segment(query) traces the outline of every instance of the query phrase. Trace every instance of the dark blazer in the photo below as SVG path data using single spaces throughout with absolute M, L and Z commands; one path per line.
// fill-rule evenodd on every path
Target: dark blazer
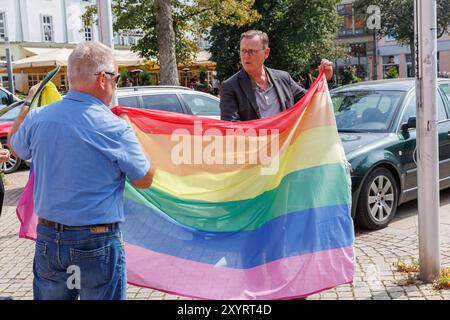
M 255 91 L 253 90 L 251 81 L 249 76 L 245 70 L 241 70 L 224 82 L 223 81 L 220 98 L 221 119 L 231 121 L 246 121 L 261 118 L 258 106 L 257 105 Z M 295 104 L 305 94 L 306 90 L 293 81 L 293 80 L 287 72 L 268 68 L 265 69 L 276 90 L 282 111 L 286 110 Z

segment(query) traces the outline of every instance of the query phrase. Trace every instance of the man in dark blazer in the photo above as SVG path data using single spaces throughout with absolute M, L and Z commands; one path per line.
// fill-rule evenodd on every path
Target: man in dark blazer
M 306 90 L 293 81 L 293 80 L 287 72 L 268 68 L 264 66 L 264 62 L 268 58 L 270 51 L 268 44 L 269 40 L 267 34 L 261 31 L 255 30 L 251 30 L 241 34 L 240 47 L 240 57 L 243 68 L 238 72 L 223 83 L 220 98 L 221 119 L 231 121 L 244 121 L 262 118 L 274 115 L 291 107 L 305 94 Z M 320 68 L 325 68 L 325 74 L 329 82 L 333 78 L 333 64 L 329 61 L 323 58 Z

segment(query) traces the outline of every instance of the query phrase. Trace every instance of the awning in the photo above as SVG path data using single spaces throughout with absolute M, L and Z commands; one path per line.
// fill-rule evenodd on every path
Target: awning
M 53 67 L 57 65 L 67 66 L 68 57 L 72 52 L 73 49 L 61 48 L 32 48 L 26 47 L 25 50 L 31 53 L 35 53 L 35 55 L 30 57 L 15 61 L 12 63 L 14 71 L 21 69 L 39 67 Z M 115 56 L 119 66 L 138 66 L 144 64 L 144 59 L 140 58 L 137 54 L 128 50 L 114 50 Z

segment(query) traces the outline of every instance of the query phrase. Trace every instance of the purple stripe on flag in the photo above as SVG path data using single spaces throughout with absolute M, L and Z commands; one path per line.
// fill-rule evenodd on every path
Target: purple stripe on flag
M 128 283 L 140 286 L 153 288 L 179 295 L 203 299 L 280 299 L 304 297 L 342 284 L 351 283 L 353 278 L 354 268 L 353 261 L 354 255 L 353 246 L 316 252 L 282 259 L 260 266 L 248 269 L 237 269 L 222 267 L 220 261 L 215 265 L 201 263 L 154 252 L 131 244 L 126 244 L 126 253 L 128 276 Z
M 34 213 L 34 200 L 33 196 L 34 180 L 34 173 L 31 169 L 29 179 L 20 198 L 16 209 L 16 213 L 20 222 L 20 226 L 19 235 L 20 238 L 27 238 L 35 241 L 37 235 L 36 232 L 37 221 L 37 217 Z

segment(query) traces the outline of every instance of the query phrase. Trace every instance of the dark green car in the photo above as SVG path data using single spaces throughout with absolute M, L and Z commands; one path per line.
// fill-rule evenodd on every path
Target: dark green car
M 352 187 L 353 199 L 352 214 L 358 227 L 375 230 L 386 227 L 395 215 L 398 205 L 417 197 L 416 138 L 415 122 L 416 112 L 415 79 L 403 79 L 401 80 L 392 80 L 374 81 L 340 87 L 331 91 L 339 133 L 349 162 L 352 166 Z M 439 155 L 440 189 L 450 187 L 450 79 L 439 79 L 437 97 L 439 144 Z

